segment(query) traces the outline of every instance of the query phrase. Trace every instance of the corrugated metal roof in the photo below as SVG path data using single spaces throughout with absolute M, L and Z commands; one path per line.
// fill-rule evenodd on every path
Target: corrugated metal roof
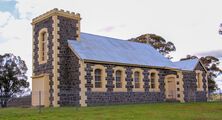
M 175 66 L 173 62 L 166 58 L 157 51 L 151 46 L 150 45 L 123 40 L 112 38 L 85 33 L 81 33 L 80 36 L 80 41 L 73 40 L 69 40 L 68 42 L 71 49 L 82 59 L 86 60 L 90 60 L 104 62 L 110 62 L 128 64 L 138 65 L 147 66 L 163 67 L 172 68 L 177 68 L 177 66 Z
M 190 60 L 186 60 L 175 62 L 174 63 L 176 66 L 183 70 L 193 71 L 195 68 L 199 61 L 198 59 L 188 59 Z

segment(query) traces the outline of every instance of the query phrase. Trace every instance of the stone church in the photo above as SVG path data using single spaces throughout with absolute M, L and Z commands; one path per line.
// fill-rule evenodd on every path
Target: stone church
M 165 102 L 169 101 L 174 102 L 207 101 L 208 95 L 207 71 L 200 61 L 196 59 L 173 62 L 163 56 L 150 45 L 139 43 L 81 32 L 80 21 L 81 19 L 80 14 L 62 10 L 54 9 L 37 17 L 32 20 L 33 34 L 33 52 L 32 97 L 32 105 L 35 106 L 41 105 L 46 106 L 52 106 L 56 107 L 61 106 L 88 106 L 114 104 L 150 103 L 157 102 Z

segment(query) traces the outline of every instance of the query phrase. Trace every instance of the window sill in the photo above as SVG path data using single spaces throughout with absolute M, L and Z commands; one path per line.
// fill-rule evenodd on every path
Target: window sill
M 39 61 L 39 64 L 43 64 L 47 63 L 46 59 L 45 61 Z
M 92 92 L 106 92 L 107 90 L 107 88 L 92 88 L 92 90 L 91 88 Z
M 133 92 L 145 92 L 145 89 L 143 88 L 133 88 Z
M 204 91 L 204 89 L 202 88 L 197 88 L 197 91 Z
M 150 89 L 149 92 L 160 92 L 160 89 Z
M 125 88 L 113 88 L 113 92 L 127 92 L 127 89 Z

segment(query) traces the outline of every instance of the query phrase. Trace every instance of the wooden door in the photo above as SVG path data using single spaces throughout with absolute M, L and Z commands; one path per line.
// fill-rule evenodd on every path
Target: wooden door
M 167 87 L 166 94 L 167 92 L 166 97 L 168 99 L 176 99 L 176 82 L 174 77 L 170 77 L 172 78 L 168 78 L 167 81 Z

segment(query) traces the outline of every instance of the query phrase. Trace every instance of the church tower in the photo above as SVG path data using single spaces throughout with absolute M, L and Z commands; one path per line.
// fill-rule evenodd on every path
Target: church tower
M 69 89 L 70 93 L 75 94 L 74 92 L 70 91 L 70 87 L 67 86 L 67 82 L 70 78 L 69 74 L 70 70 L 69 60 L 71 55 L 70 50 L 68 47 L 68 40 L 80 40 L 80 14 L 62 10 L 54 9 L 47 12 L 37 17 L 32 20 L 33 32 L 33 63 L 32 86 L 32 105 L 35 106 L 41 105 L 48 106 L 55 106 L 53 107 L 64 105 L 68 103 L 65 102 L 66 98 L 62 98 L 61 94 L 68 94 L 65 90 Z M 74 101 L 69 101 L 69 105 L 71 103 L 75 105 L 79 99 L 78 97 L 71 99 Z M 39 98 L 42 100 L 39 102 Z M 65 95 L 63 96 L 69 96 Z

